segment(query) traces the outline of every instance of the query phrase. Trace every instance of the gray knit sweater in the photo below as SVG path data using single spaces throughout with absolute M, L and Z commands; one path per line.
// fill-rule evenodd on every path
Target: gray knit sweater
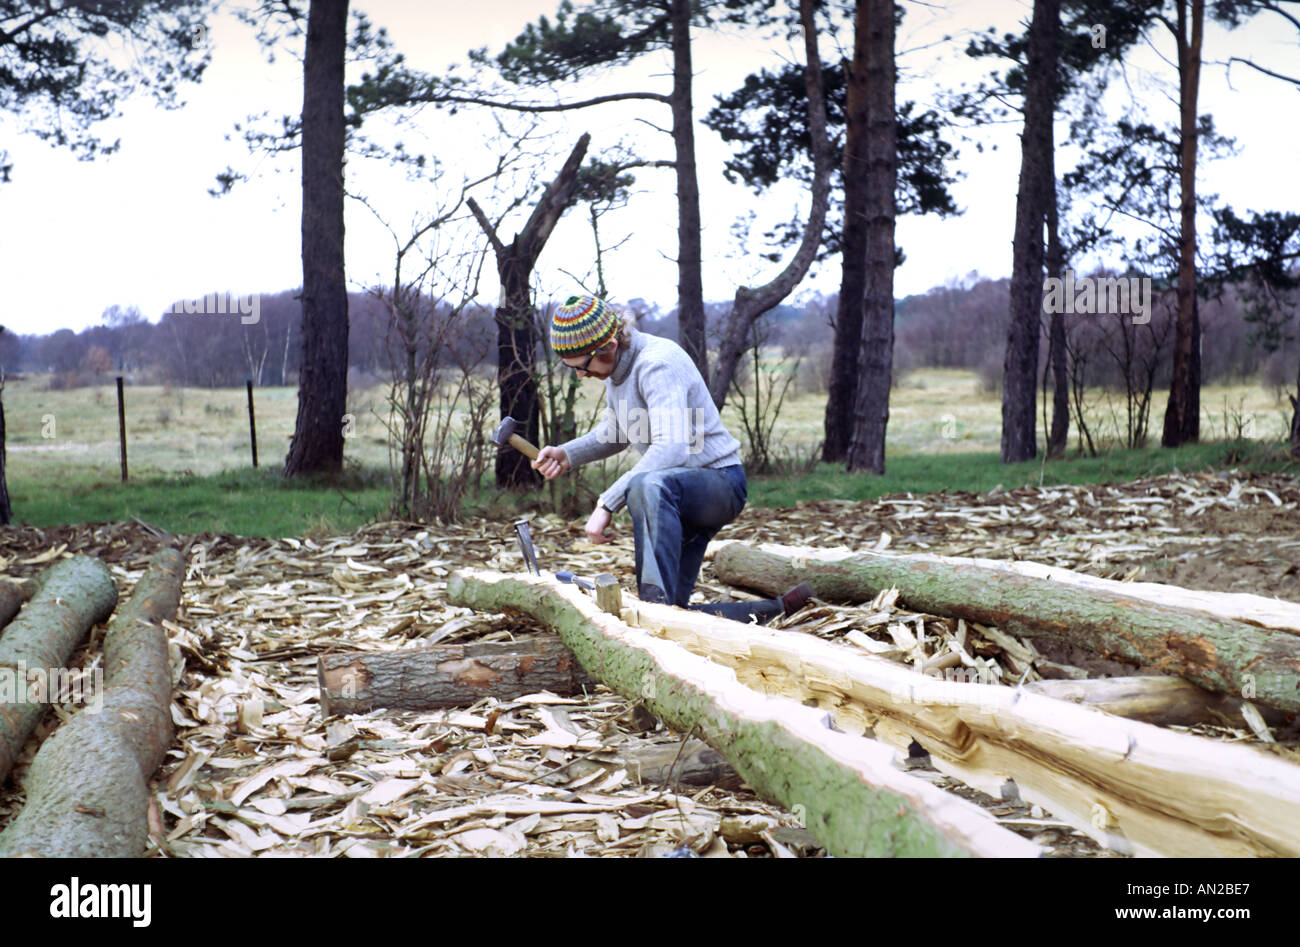
M 639 473 L 673 467 L 700 467 L 719 468 L 741 463 L 738 440 L 725 429 L 704 381 L 690 357 L 673 341 L 631 329 L 629 346 L 619 348 L 613 373 L 605 380 L 607 413 L 590 433 L 561 445 L 573 467 L 616 454 L 631 444 L 641 456 L 633 468 L 616 480 L 600 497 L 600 504 L 616 512 L 625 504 L 629 481 Z

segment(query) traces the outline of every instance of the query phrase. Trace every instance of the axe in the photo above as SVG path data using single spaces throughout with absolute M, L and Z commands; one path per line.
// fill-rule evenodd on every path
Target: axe
M 589 591 L 595 591 L 597 587 L 595 583 L 587 579 L 578 576 L 572 572 L 567 570 L 562 570 L 555 573 L 555 576 L 560 582 L 574 584 Z
M 535 551 L 532 541 L 529 526 L 529 521 L 526 517 L 513 523 L 516 532 L 522 555 L 527 570 L 534 575 L 540 575 L 541 571 L 538 565 Z
M 512 417 L 506 416 L 491 437 L 492 442 L 502 448 L 510 446 L 534 460 L 538 459 L 539 449 L 516 433 L 518 422 Z
M 535 548 L 532 541 L 528 518 L 523 518 L 513 523 L 526 569 L 534 575 L 541 575 Z M 593 592 L 597 590 L 597 584 L 579 576 L 569 570 L 562 570 L 554 574 L 556 579 L 563 583 L 575 584 L 582 588 Z

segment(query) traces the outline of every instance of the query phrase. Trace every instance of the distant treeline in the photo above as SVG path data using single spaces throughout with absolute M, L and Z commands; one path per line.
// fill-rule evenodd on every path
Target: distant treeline
M 296 385 L 301 353 L 301 308 L 297 290 L 257 296 L 255 317 L 235 311 L 208 314 L 168 311 L 152 322 L 135 309 L 109 308 L 102 324 L 79 332 L 63 329 L 48 335 L 0 334 L 0 365 L 6 372 L 50 373 L 53 388 L 102 383 L 106 376 L 124 372 L 138 383 L 165 383 L 196 387 L 241 386 L 249 377 L 259 386 Z M 895 378 L 917 368 L 948 367 L 977 370 L 991 388 L 1000 380 L 1009 318 L 1009 281 L 972 278 L 902 299 L 896 303 Z M 1115 315 L 1068 315 L 1069 355 L 1085 364 L 1087 385 L 1123 387 L 1134 362 L 1152 364 L 1157 388 L 1169 385 L 1172 294 L 1156 295 L 1148 326 L 1134 326 L 1131 317 Z M 1292 344 L 1271 355 L 1250 340 L 1252 327 L 1239 294 L 1230 286 L 1219 298 L 1200 301 L 1204 382 L 1237 381 L 1264 375 L 1266 382 L 1283 385 L 1296 376 L 1297 355 Z M 761 343 L 801 357 L 809 389 L 823 389 L 830 358 L 837 297 L 814 295 L 800 307 L 785 305 L 766 315 L 760 335 Z M 388 303 L 380 293 L 353 293 L 349 295 L 349 363 L 352 371 L 377 379 L 388 378 L 405 353 L 393 349 Z M 456 313 L 426 300 L 424 318 L 432 331 L 442 321 L 454 319 L 447 359 L 487 367 L 494 366 L 496 329 L 491 308 L 471 305 Z M 676 339 L 676 316 L 637 298 L 624 307 L 642 329 Z M 708 305 L 709 324 L 720 326 L 728 304 Z

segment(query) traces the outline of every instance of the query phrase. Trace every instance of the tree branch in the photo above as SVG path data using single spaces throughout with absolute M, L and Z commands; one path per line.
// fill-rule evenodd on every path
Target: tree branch
M 1229 62 L 1238 62 L 1246 65 L 1260 72 L 1270 76 L 1293 84 L 1300 88 L 1300 79 L 1275 72 L 1259 65 L 1248 59 L 1233 56 L 1229 58 Z
M 610 94 L 576 102 L 551 105 L 506 102 L 473 96 L 462 96 L 442 94 L 413 94 L 409 101 L 435 104 L 446 103 L 469 104 L 525 112 L 546 112 L 572 110 L 611 102 L 631 100 L 648 100 L 671 104 L 671 98 L 667 95 L 657 93 L 640 92 Z
M 494 228 L 479 205 L 473 197 L 469 197 L 466 202 L 470 210 L 488 238 L 494 250 L 499 256 L 505 252 L 505 248 L 496 233 Z

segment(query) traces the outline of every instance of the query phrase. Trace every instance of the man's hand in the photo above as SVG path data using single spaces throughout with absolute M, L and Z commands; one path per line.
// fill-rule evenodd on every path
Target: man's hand
M 537 459 L 531 462 L 531 467 L 541 473 L 545 479 L 550 480 L 560 475 L 568 472 L 571 468 L 566 452 L 561 448 L 553 446 L 546 446 L 541 448 Z
M 606 534 L 605 530 L 609 527 L 613 515 L 602 506 L 598 506 L 586 523 L 585 530 L 589 541 L 595 544 L 609 543 L 613 537 Z

